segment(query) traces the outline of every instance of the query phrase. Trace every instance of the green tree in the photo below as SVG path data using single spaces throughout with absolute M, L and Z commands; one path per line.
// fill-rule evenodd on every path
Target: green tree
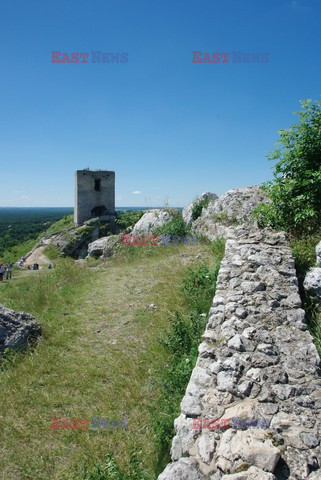
M 268 159 L 276 162 L 273 180 L 266 183 L 263 187 L 266 191 L 270 200 L 270 204 L 261 204 L 256 208 L 254 213 L 260 226 L 268 226 L 279 229 L 283 229 L 293 234 L 300 235 L 316 231 L 320 227 L 321 215 L 321 101 L 314 101 L 308 99 L 300 102 L 302 107 L 301 111 L 295 113 L 299 115 L 299 122 L 284 130 L 279 131 L 279 138 L 275 150 L 268 155 Z

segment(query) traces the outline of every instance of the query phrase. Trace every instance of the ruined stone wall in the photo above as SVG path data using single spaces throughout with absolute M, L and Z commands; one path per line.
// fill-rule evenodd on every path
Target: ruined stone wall
M 320 360 L 311 336 L 307 329 L 298 291 L 298 284 L 290 248 L 284 234 L 254 230 L 248 231 L 242 227 L 236 227 L 233 237 L 227 241 L 225 255 L 218 278 L 217 288 L 203 340 L 199 348 L 199 356 L 181 405 L 181 414 L 175 421 L 176 434 L 172 443 L 172 461 L 158 478 L 162 480 L 290 480 L 321 480 L 321 450 L 319 445 L 321 429 L 321 393 Z M 226 419 L 225 429 L 221 426 L 223 422 L 209 424 L 203 420 Z M 241 418 L 250 420 L 241 422 Z
M 74 220 L 75 225 L 80 225 L 92 218 L 100 218 L 101 220 L 112 221 L 114 220 L 115 210 L 115 172 L 111 171 L 93 170 L 95 171 L 87 170 L 76 170 L 75 179 L 75 197 Z

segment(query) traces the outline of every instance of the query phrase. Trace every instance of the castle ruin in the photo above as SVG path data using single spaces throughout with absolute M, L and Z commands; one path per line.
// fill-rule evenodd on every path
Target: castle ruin
M 115 171 L 82 169 L 84 170 L 77 170 L 75 174 L 75 197 L 74 220 L 75 225 L 77 226 L 92 218 L 98 218 L 103 221 L 114 223 L 115 217 Z

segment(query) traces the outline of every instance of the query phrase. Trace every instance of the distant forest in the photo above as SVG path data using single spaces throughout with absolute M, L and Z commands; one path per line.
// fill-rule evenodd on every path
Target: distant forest
M 0 208 L 0 257 L 5 252 L 17 245 L 24 242 L 37 239 L 37 238 L 41 233 L 46 231 L 53 223 L 58 221 L 66 215 L 73 212 L 73 208 L 4 208 Z

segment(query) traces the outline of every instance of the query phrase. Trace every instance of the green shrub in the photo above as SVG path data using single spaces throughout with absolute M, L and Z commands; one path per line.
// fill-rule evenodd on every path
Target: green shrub
M 309 269 L 316 265 L 316 253 L 315 248 L 321 237 L 321 230 L 317 233 L 310 236 L 302 236 L 299 238 L 292 238 L 291 242 L 292 252 L 295 262 L 296 271 L 299 283 L 299 289 L 304 309 L 306 313 L 306 319 L 309 330 L 313 337 L 320 356 L 321 356 L 321 308 L 318 304 L 315 297 L 307 295 L 303 286 L 304 280 Z
M 201 216 L 203 207 L 204 208 L 207 208 L 209 204 L 209 198 L 206 198 L 205 196 L 205 198 L 197 200 L 198 201 L 194 202 L 192 209 L 192 219 L 195 220 Z
M 146 212 L 142 210 L 133 210 L 129 211 L 117 212 L 116 224 L 120 227 L 121 231 L 126 231 L 129 227 L 133 227 L 140 219 L 144 214 Z
M 182 214 L 181 212 L 176 211 L 175 217 L 172 220 L 165 224 L 156 231 L 155 235 L 166 234 L 172 236 L 185 236 L 189 234 L 190 234 L 190 230 L 186 225 L 183 219 Z
M 221 262 L 222 258 L 223 259 L 225 252 L 225 246 L 226 242 L 224 238 L 225 237 L 218 237 L 212 242 L 211 246 L 212 252 L 216 260 L 216 262 Z
M 171 331 L 168 332 L 165 338 L 161 340 L 161 344 L 172 354 L 178 356 L 185 354 L 189 352 L 193 344 L 193 333 L 192 322 L 185 319 L 182 315 L 175 311 L 175 320 L 172 325 Z
M 318 303 L 317 299 L 311 296 L 307 296 L 304 300 L 303 306 L 306 313 L 306 318 L 308 327 L 310 332 L 314 339 L 314 341 L 320 357 L 321 357 L 321 307 Z
M 283 229 L 296 235 L 317 231 L 321 222 L 321 101 L 305 100 L 301 102 L 302 110 L 295 113 L 299 114 L 299 122 L 288 129 L 279 131 L 280 138 L 275 151 L 270 153 L 268 158 L 276 162 L 273 181 L 268 182 L 263 186 L 272 203 L 262 204 L 255 209 L 254 214 L 258 221 L 259 226 L 268 226 L 278 229 Z
M 99 226 L 99 238 L 108 236 L 112 234 L 110 225 L 108 224 L 110 223 L 101 223 Z
M 161 373 L 163 390 L 164 394 L 160 397 L 156 415 L 153 415 L 153 427 L 159 444 L 158 467 L 158 474 L 169 460 L 169 450 L 172 439 L 174 435 L 174 420 L 179 414 L 179 407 L 187 385 L 196 362 L 198 354 L 198 347 L 201 336 L 205 328 L 206 318 L 194 312 L 184 316 L 175 311 L 175 318 L 171 328 L 161 340 L 161 343 L 169 355 L 169 361 L 166 367 Z
M 292 252 L 295 262 L 296 270 L 300 283 L 303 283 L 305 277 L 308 270 L 313 267 L 316 263 L 316 253 L 315 249 L 317 244 L 321 238 L 321 232 L 317 234 L 309 236 L 305 236 L 300 238 L 292 238 L 291 242 Z
M 195 269 L 190 268 L 185 278 L 184 278 L 182 291 L 186 301 L 192 310 L 201 313 L 207 312 L 210 306 L 211 300 L 214 294 L 216 286 L 216 282 L 219 269 L 219 265 L 218 263 L 211 269 L 205 264 L 201 264 Z

